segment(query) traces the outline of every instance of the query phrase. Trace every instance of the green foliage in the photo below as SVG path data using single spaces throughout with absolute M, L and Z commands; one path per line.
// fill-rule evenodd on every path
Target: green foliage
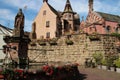
M 107 60 L 106 59 L 102 59 L 102 62 L 101 60 L 102 65 L 106 65 L 105 66 L 107 65 Z
M 2 74 L 4 75 L 11 74 L 9 73 L 13 74 L 13 71 L 9 69 L 6 69 L 2 71 Z
M 46 45 L 46 40 L 45 39 L 41 39 L 36 41 L 40 44 L 39 45 L 43 46 Z
M 91 33 L 93 34 L 89 35 L 89 39 L 94 41 L 95 40 L 100 40 L 100 38 L 98 34 L 99 33 L 94 32 L 96 33 Z
M 113 59 L 111 57 L 107 57 L 109 58 L 106 58 L 106 63 L 107 61 L 106 65 L 109 66 L 113 66 Z
M 57 45 L 57 41 L 58 39 L 57 38 L 53 38 L 49 41 L 50 45 Z
M 103 55 L 100 53 L 95 53 L 92 55 L 98 65 L 101 64 L 102 58 L 103 60 Z
M 114 61 L 114 62 L 117 67 L 120 68 L 120 58 Z
M 67 45 L 73 45 L 73 41 L 69 39 L 65 39 L 67 40 L 65 41 Z
M 34 42 L 30 42 L 31 47 L 32 46 L 36 46 L 36 43 Z
M 107 62 L 106 65 L 109 66 L 113 66 L 114 65 L 114 61 L 118 59 L 120 57 L 118 55 L 114 54 L 110 54 L 106 55 L 106 58 L 105 58 Z
M 118 33 L 111 33 L 111 35 L 116 37 L 120 38 L 120 34 Z

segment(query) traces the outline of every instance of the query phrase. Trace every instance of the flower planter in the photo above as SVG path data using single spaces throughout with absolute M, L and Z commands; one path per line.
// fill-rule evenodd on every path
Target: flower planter
M 73 43 L 65 43 L 68 45 L 73 45 Z
M 110 71 L 116 71 L 116 68 L 114 67 L 110 67 Z
M 36 46 L 36 44 L 29 44 L 32 46 Z
M 65 43 L 68 45 L 73 45 L 74 44 L 72 40 L 67 39 Z
M 100 65 L 97 66 L 98 69 L 102 69 L 102 66 Z
M 100 40 L 100 38 L 98 36 L 92 35 L 88 37 L 90 38 L 89 39 L 92 41 Z
M 120 73 L 120 68 L 116 68 L 116 72 L 119 73 Z
M 46 43 L 39 43 L 40 46 L 46 46 Z
M 105 70 L 107 70 L 107 66 L 103 66 L 102 64 L 102 69 Z
M 53 42 L 48 43 L 51 45 L 57 45 L 57 43 Z

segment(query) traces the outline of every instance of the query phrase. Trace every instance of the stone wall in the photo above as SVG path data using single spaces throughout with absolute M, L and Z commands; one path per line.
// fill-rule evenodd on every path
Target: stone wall
M 73 45 L 67 45 L 65 42 L 65 41 L 67 37 L 68 36 L 63 36 L 59 39 L 58 39 L 57 43 L 59 44 L 55 45 L 52 46 L 50 45 L 49 44 L 48 42 L 46 46 L 40 46 L 37 42 L 36 44 L 38 45 L 34 46 L 29 46 L 28 56 L 31 61 L 42 62 L 69 62 L 83 64 L 86 58 L 91 58 L 92 56 L 92 54 L 96 53 L 100 53 L 105 54 L 113 52 L 114 53 L 118 53 L 116 48 L 114 44 L 115 44 L 115 41 L 116 43 L 118 39 L 115 37 L 110 36 L 106 35 L 97 35 L 98 38 L 92 39 L 91 40 L 90 35 L 84 34 L 80 34 L 78 35 L 71 35 L 70 38 L 74 43 Z

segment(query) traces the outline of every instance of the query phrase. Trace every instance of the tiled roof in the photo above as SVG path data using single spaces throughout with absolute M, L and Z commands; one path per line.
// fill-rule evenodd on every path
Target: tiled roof
M 73 12 L 71 5 L 69 0 L 67 0 L 66 3 L 65 7 L 64 12 Z
M 57 11 L 48 3 L 47 3 L 50 9 L 57 15 L 59 15 Z
M 0 24 L 0 34 L 2 34 L 11 35 L 13 30 Z
M 102 15 L 102 19 L 103 18 L 106 20 L 116 22 L 120 23 L 120 16 L 111 14 L 101 12 L 97 12 L 101 17 Z

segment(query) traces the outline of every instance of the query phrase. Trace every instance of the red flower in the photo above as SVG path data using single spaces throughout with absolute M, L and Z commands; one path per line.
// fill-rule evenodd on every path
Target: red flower
M 46 71 L 50 68 L 48 67 L 50 66 L 47 65 L 43 66 L 42 70 L 43 68 L 43 71 Z
M 63 67 L 62 66 L 58 66 L 58 68 L 60 71 Z
M 23 73 L 23 70 L 20 69 L 16 69 L 15 72 L 22 73 Z
M 47 75 L 52 75 L 53 74 L 53 70 L 52 67 L 51 67 L 47 65 L 45 67 L 44 65 L 42 69 L 44 70 L 42 71 L 45 71 Z
M 19 69 L 16 69 L 15 72 L 17 72 L 21 77 L 23 74 L 23 70 Z

